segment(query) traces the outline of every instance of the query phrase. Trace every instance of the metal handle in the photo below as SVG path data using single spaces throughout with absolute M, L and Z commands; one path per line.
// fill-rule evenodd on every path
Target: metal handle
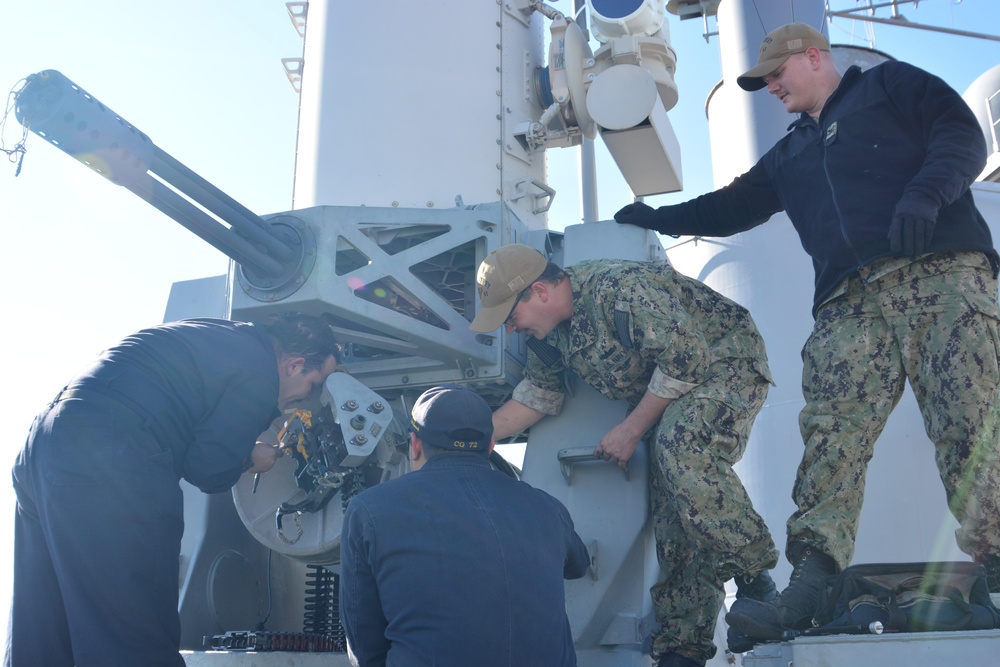
M 535 178 L 524 178 L 514 183 L 514 194 L 508 197 L 510 201 L 516 201 L 526 196 L 531 196 L 533 200 L 532 211 L 535 214 L 543 213 L 548 211 L 556 194 L 555 190 L 540 180 Z M 541 191 L 533 193 L 528 191 L 530 185 Z
M 593 447 L 577 447 L 575 448 L 564 448 L 558 452 L 557 457 L 559 461 L 562 474 L 568 485 L 572 483 L 572 466 L 578 463 L 596 462 L 607 463 L 602 459 L 595 456 Z M 627 482 L 629 479 L 629 474 L 626 467 L 624 474 Z

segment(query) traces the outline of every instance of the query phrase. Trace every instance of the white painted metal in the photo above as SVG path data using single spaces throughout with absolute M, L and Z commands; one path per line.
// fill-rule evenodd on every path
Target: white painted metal
M 597 7 L 607 12 L 614 10 L 617 21 L 593 17 L 608 33 L 598 38 L 605 43 L 594 54 L 585 104 L 594 120 L 608 150 L 633 193 L 637 197 L 676 191 L 682 188 L 680 149 L 667 113 L 678 102 L 678 91 L 674 78 L 676 55 L 670 45 L 669 24 L 663 21 L 663 2 L 654 14 L 650 0 L 637 1 L 629 3 L 600 3 Z M 650 85 L 655 85 L 655 95 L 648 89 Z
M 743 667 L 823 667 L 836 666 L 865 667 L 885 667 L 889 665 L 953 665 L 965 667 L 983 667 L 996 664 L 1000 653 L 1000 630 L 975 632 L 942 632 L 871 636 L 857 635 L 798 639 L 790 643 L 762 646 L 742 659 Z
M 306 29 L 294 201 L 295 209 L 324 205 L 371 206 L 427 209 L 455 207 L 457 197 L 467 205 L 504 200 L 531 229 L 545 226 L 545 214 L 533 212 L 533 197 L 513 198 L 516 183 L 527 183 L 529 191 L 536 191 L 545 178 L 543 154 L 528 155 L 513 140 L 509 130 L 515 124 L 537 118 L 541 114 L 531 84 L 534 71 L 543 65 L 542 16 L 519 9 L 523 2 L 438 0 L 433 3 L 393 2 L 390 7 L 363 2 L 310 1 Z
M 647 123 L 623 130 L 601 130 L 603 140 L 620 171 L 637 197 L 677 191 L 682 188 L 681 158 L 679 144 L 664 107 L 657 101 L 651 110 Z
M 976 115 L 987 139 L 987 146 L 989 154 L 987 166 L 982 174 L 981 179 L 995 181 L 1000 180 L 1000 64 L 993 66 L 976 79 L 962 95 L 965 100 Z
M 638 0 L 613 2 L 598 0 L 588 0 L 587 4 L 589 9 L 594 38 L 603 43 L 610 41 L 618 37 L 629 35 L 649 36 L 659 31 L 664 24 L 665 14 L 665 4 L 658 0 Z
M 647 70 L 633 64 L 619 64 L 611 67 L 596 78 L 587 93 L 587 107 L 598 124 L 607 129 L 618 130 L 630 128 L 644 121 L 649 115 L 658 99 L 655 81 Z M 625 93 L 637 90 L 642 94 L 629 96 Z

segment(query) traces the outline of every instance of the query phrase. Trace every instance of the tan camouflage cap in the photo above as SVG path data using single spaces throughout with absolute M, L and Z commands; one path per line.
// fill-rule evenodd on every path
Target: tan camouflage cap
M 477 272 L 477 287 L 481 305 L 479 311 L 470 325 L 470 330 L 478 332 L 489 332 L 501 327 L 514 308 L 518 296 L 542 275 L 548 262 L 540 252 L 528 246 L 520 244 L 510 244 L 493 252 L 484 259 Z

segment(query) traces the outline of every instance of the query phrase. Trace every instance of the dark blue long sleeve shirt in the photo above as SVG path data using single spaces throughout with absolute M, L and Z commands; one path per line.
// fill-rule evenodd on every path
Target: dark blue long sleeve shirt
M 177 474 L 208 493 L 229 490 L 242 473 L 244 460 L 251 454 L 256 439 L 278 415 L 277 406 L 279 385 L 275 349 L 265 334 L 251 324 L 223 320 L 197 319 L 170 323 L 138 331 L 103 352 L 93 365 L 68 384 L 107 395 L 145 418 L 147 427 L 162 447 L 171 449 Z
M 656 211 L 657 232 L 675 235 L 729 236 L 761 224 L 778 211 L 786 211 L 815 267 L 814 311 L 845 278 L 867 263 L 892 255 L 887 232 L 898 204 L 937 222 L 928 252 L 968 250 L 985 252 L 996 270 L 999 261 L 988 227 L 975 205 L 969 188 L 986 164 L 986 143 L 977 119 L 958 93 L 939 78 L 907 63 L 888 61 L 863 72 L 851 66 L 815 120 L 804 113 L 790 125 L 790 131 L 749 170 L 727 186 L 684 203 L 661 207 Z
M 417 471 L 366 490 L 351 500 L 345 514 L 341 546 L 341 615 L 351 649 L 361 666 L 434 667 L 571 667 L 577 664 L 565 607 L 564 578 L 581 578 L 589 566 L 589 557 L 565 507 L 550 495 L 492 469 L 486 458 L 476 454 L 438 454 Z

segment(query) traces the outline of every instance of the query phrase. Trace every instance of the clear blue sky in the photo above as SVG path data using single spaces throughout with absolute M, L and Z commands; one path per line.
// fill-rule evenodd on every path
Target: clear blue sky
M 45 2 L 7 2 L 0 11 L 0 85 L 9 90 L 22 76 L 56 68 L 148 135 L 161 148 L 261 215 L 290 209 L 298 100 L 281 69 L 280 58 L 300 56 L 302 46 L 281 0 L 173 0 L 164 3 L 127 0 L 49 0 Z M 31 134 L 21 176 L 14 177 L 14 165 L 0 162 L 0 217 L 2 233 L 0 272 L 7 305 L 5 340 L 10 356 L 2 396 L 8 432 L 0 452 L 0 532 L 10 544 L 13 498 L 6 472 L 35 414 L 70 377 L 104 347 L 136 329 L 161 321 L 170 286 L 175 281 L 222 274 L 227 270 L 227 258 L 130 193 L 106 181 Z M 717 40 L 704 41 L 701 20 L 680 21 L 670 16 L 672 43 L 678 55 L 679 104 L 669 115 L 681 141 L 686 189 L 683 194 L 652 198 L 653 205 L 689 198 L 712 188 L 704 103 L 720 76 Z M 961 92 L 983 71 L 1000 62 L 1000 43 L 876 25 L 874 47 L 940 75 Z M 916 10 L 910 2 L 900 7 L 910 21 L 969 30 L 1000 32 L 1000 4 L 995 0 L 922 0 Z M 558 191 L 550 216 L 555 229 L 579 221 L 574 150 L 550 151 L 551 182 Z M 608 218 L 630 198 L 618 178 L 607 173 L 614 166 L 598 146 L 601 165 L 600 218 Z M 834 43 L 866 44 L 866 25 L 838 18 L 828 29 Z M 9 546 L 0 547 L 0 628 L 5 628 L 9 585 Z M 17 140 L 21 128 L 11 117 L 3 137 L 7 149 Z M 548 3 L 568 12 L 571 0 Z M 854 6 L 850 0 L 832 3 L 840 10 Z

